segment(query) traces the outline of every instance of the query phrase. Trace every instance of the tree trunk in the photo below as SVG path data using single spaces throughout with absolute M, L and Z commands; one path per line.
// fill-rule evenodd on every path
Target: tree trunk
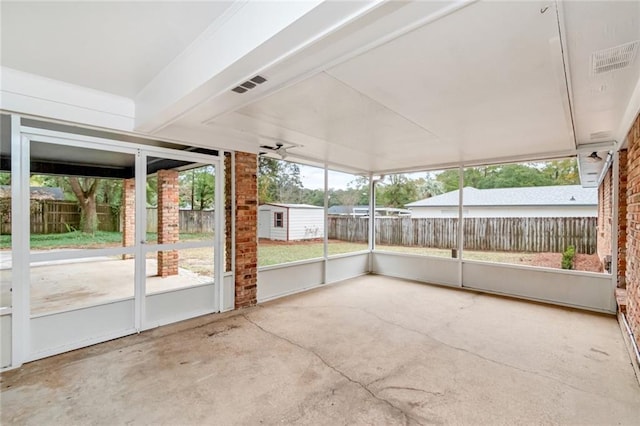
M 81 214 L 80 227 L 81 232 L 94 234 L 98 226 L 97 209 L 96 196 L 99 179 L 83 179 L 82 183 L 78 177 L 70 177 L 69 182 L 73 192 L 79 203 Z M 83 186 L 83 184 L 88 187 L 86 190 Z

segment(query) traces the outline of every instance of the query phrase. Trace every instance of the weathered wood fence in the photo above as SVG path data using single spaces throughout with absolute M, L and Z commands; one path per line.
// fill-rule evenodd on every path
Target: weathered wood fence
M 576 252 L 590 254 L 596 253 L 596 217 L 569 217 L 547 218 L 533 217 L 529 218 L 468 218 L 464 220 L 464 247 L 469 250 L 505 251 L 516 252 L 562 252 L 570 245 L 576 246 Z M 412 246 L 450 249 L 457 248 L 458 218 L 386 218 L 376 218 L 375 234 L 376 244 Z M 368 232 L 368 218 L 346 217 L 328 217 L 328 235 L 330 239 L 358 242 L 366 241 Z
M 211 210 L 179 210 L 179 231 L 185 233 L 209 233 L 214 232 L 215 226 L 215 213 Z M 156 232 L 158 219 L 157 212 L 157 208 L 147 208 L 147 232 Z
M 69 232 L 80 227 L 80 219 L 81 215 L 79 206 L 76 202 L 52 200 L 31 200 L 30 207 L 31 212 L 30 225 L 30 231 L 34 234 L 41 234 L 64 233 Z M 98 229 L 104 231 L 118 231 L 120 226 L 117 212 L 113 212 L 111 207 L 107 204 L 97 204 L 98 225 Z M 7 222 L 10 230 L 10 221 Z

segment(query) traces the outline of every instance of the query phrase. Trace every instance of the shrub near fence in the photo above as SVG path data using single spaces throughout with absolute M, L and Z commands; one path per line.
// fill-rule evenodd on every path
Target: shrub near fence
M 464 223 L 464 248 L 470 250 L 521 252 L 563 252 L 569 245 L 573 245 L 579 253 L 593 254 L 596 250 L 596 218 L 569 217 L 551 218 L 465 218 Z M 398 218 L 382 217 L 376 219 L 375 235 L 377 244 L 403 246 L 412 246 L 451 249 L 457 247 L 458 218 Z M 346 217 L 328 217 L 328 234 L 330 239 L 358 242 L 367 241 L 368 227 L 368 218 Z

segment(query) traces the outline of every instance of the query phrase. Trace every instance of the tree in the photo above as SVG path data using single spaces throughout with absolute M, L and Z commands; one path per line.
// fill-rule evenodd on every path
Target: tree
M 464 186 L 481 189 L 494 188 L 527 187 L 540 186 L 569 185 L 580 184 L 577 161 L 574 157 L 570 159 L 557 160 L 540 163 L 531 163 L 509 164 L 479 167 L 469 167 L 464 169 Z M 436 176 L 436 180 L 442 183 L 446 192 L 458 189 L 459 184 L 458 169 L 453 169 L 442 172 Z
M 68 180 L 72 190 L 78 201 L 81 213 L 80 230 L 85 233 L 94 234 L 97 229 L 98 225 L 96 194 L 99 186 L 99 179 L 95 178 L 87 178 L 69 177 Z
M 213 174 L 213 166 L 204 166 L 180 173 L 179 178 L 180 190 L 179 188 L 180 207 L 189 207 L 193 210 L 202 210 L 213 207 L 215 199 L 215 178 Z
M 258 175 L 258 190 L 259 202 L 262 204 L 270 202 L 291 203 L 299 203 L 303 201 L 304 189 L 301 180 L 299 167 L 297 164 L 262 156 L 259 160 Z
M 418 189 L 415 181 L 402 174 L 394 174 L 386 177 L 378 188 L 377 198 L 380 204 L 389 207 L 401 208 L 405 205 L 417 199 Z

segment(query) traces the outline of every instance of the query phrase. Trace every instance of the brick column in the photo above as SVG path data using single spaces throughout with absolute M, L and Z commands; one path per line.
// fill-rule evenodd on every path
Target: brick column
M 225 272 L 232 271 L 232 201 L 233 203 L 232 194 L 232 168 L 231 153 L 225 152 L 224 163 L 225 182 L 224 186 L 225 196 L 224 206 L 225 218 L 225 249 L 224 258 Z
M 157 231 L 159 244 L 175 243 L 179 241 L 179 193 L 178 172 L 173 170 L 159 170 L 157 174 L 158 204 L 158 227 Z M 178 250 L 158 251 L 158 268 L 157 272 L 158 276 L 165 277 L 178 274 Z
M 617 245 L 617 287 L 622 288 L 626 288 L 626 252 L 627 230 L 627 149 L 619 151 L 619 175 L 618 198 L 618 222 Z
M 236 238 L 235 281 L 235 307 L 240 308 L 255 305 L 257 297 L 257 209 L 258 205 L 257 184 L 257 155 L 248 153 L 239 152 L 235 153 L 236 225 Z
M 640 115 L 635 121 L 627 137 L 628 142 L 627 163 L 627 203 L 626 228 L 627 232 L 626 239 L 626 275 L 627 297 L 627 318 L 635 338 L 636 343 L 640 346 Z
M 121 208 L 121 217 L 122 243 L 123 247 L 130 247 L 135 245 L 135 178 L 123 180 Z M 133 258 L 133 256 L 131 255 L 126 254 L 122 256 L 122 260 Z

